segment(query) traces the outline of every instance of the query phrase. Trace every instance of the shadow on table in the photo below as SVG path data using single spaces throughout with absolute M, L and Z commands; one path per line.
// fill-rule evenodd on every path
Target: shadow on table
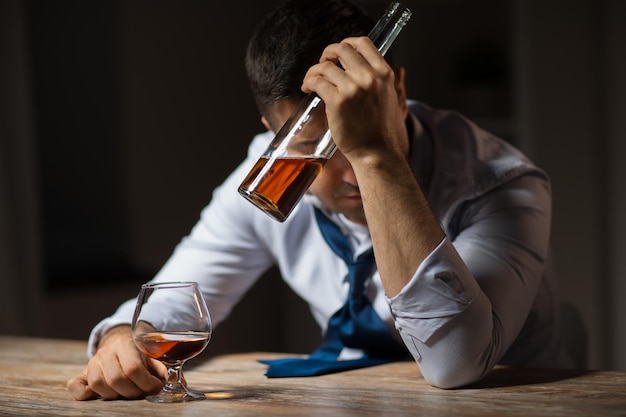
M 479 382 L 463 387 L 465 389 L 475 389 L 494 388 L 518 386 L 542 384 L 555 382 L 575 378 L 592 373 L 594 371 L 583 370 L 561 369 L 520 368 L 502 367 L 493 370 Z

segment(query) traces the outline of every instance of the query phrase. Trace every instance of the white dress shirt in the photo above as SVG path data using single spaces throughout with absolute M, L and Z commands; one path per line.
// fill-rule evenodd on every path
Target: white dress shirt
M 526 366 L 555 366 L 557 347 L 555 278 L 549 269 L 549 236 L 551 216 L 551 196 L 548 176 L 510 145 L 484 131 L 454 112 L 435 110 L 415 102 L 409 102 L 409 127 L 418 120 L 424 128 L 424 136 L 412 137 L 410 162 L 447 236 L 419 267 L 409 283 L 393 298 L 386 297 L 377 270 L 373 274 L 366 291 L 374 308 L 393 334 L 403 341 L 431 384 L 443 388 L 460 386 L 478 380 L 498 363 Z M 199 281 L 215 326 L 225 319 L 233 307 L 268 267 L 277 264 L 285 282 L 307 302 L 317 323 L 324 329 L 331 315 L 344 304 L 348 290 L 347 267 L 325 242 L 315 221 L 313 206 L 319 204 L 312 195 L 303 199 L 283 224 L 275 221 L 238 195 L 238 186 L 274 136 L 270 131 L 253 138 L 246 160 L 215 190 L 211 203 L 203 209 L 200 220 L 177 247 L 153 281 Z M 102 334 L 115 325 L 131 322 L 135 301 L 130 299 L 95 327 L 90 337 L 90 355 Z M 334 214 L 333 218 L 350 238 L 358 254 L 372 246 L 367 228 Z

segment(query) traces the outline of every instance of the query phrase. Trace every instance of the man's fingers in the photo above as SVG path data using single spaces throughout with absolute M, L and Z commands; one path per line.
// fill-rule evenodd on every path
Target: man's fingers
M 149 359 L 144 362 L 144 360 L 135 360 L 135 358 L 124 357 L 120 359 L 121 372 L 128 378 L 128 382 L 132 382 L 137 389 L 144 393 L 154 393 L 159 391 L 163 386 L 162 380 L 167 379 L 167 368 L 160 362 Z
M 107 379 L 106 371 L 110 372 L 110 368 L 108 365 L 106 370 L 99 365 L 95 366 L 90 366 L 87 372 L 87 379 L 88 387 L 104 399 L 115 399 L 124 395 L 119 392 L 119 387 L 113 386 L 120 383 L 115 379 Z
M 98 398 L 98 394 L 89 388 L 86 376 L 84 374 L 80 374 L 67 382 L 66 386 L 74 399 L 81 401 L 94 399 Z

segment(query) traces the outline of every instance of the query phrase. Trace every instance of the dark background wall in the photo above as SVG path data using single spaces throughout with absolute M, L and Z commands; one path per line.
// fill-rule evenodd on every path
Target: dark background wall
M 4 0 L 0 7 L 0 215 L 0 278 L 11 300 L 3 306 L 2 332 L 85 339 L 91 327 L 123 300 L 136 294 L 140 284 L 151 277 L 197 220 L 200 209 L 210 201 L 212 191 L 244 157 L 249 139 L 262 128 L 245 77 L 243 61 L 247 40 L 259 19 L 276 5 L 278 0 L 227 2 L 147 0 L 87 1 Z M 589 344 L 580 348 L 592 367 L 626 368 L 625 316 L 619 298 L 626 295 L 622 236 L 626 229 L 621 217 L 624 172 L 623 168 L 624 56 L 625 34 L 618 17 L 626 18 L 625 3 L 618 0 L 587 1 L 491 0 L 407 0 L 415 14 L 393 48 L 398 61 L 407 68 L 409 96 L 434 106 L 457 109 L 520 147 L 549 172 L 554 179 L 554 248 L 559 268 L 564 306 L 580 313 L 584 329 L 575 332 Z M 275 270 L 269 272 L 216 332 L 210 348 L 213 352 L 253 350 L 309 351 L 320 337 L 303 305 L 282 284 Z M 387 1 L 370 0 L 358 2 L 378 17 Z

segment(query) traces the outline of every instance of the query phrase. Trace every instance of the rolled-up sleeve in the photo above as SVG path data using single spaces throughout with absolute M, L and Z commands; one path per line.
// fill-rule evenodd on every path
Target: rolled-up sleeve
M 482 378 L 503 356 L 516 339 L 533 305 L 542 276 L 548 250 L 550 222 L 550 196 L 548 183 L 542 177 L 527 175 L 515 179 L 463 205 L 455 219 L 460 226 L 437 246 L 422 263 L 410 281 L 399 294 L 388 300 L 398 331 L 420 367 L 424 376 L 432 385 L 447 388 L 462 386 Z
M 436 331 L 465 310 L 481 291 L 475 280 L 466 278 L 471 274 L 448 238 L 445 238 L 431 254 L 422 262 L 413 278 L 403 289 L 400 293 L 390 300 L 391 309 L 396 321 L 396 326 L 400 333 L 406 332 L 423 343 L 427 342 Z
M 473 382 L 482 376 L 484 372 L 476 373 L 477 366 L 484 369 L 484 362 L 481 356 L 491 335 L 491 305 L 449 239 L 445 238 L 420 266 L 410 283 L 397 295 L 389 300 L 396 327 L 405 344 L 418 364 L 425 378 L 431 385 L 443 388 L 451 388 Z

